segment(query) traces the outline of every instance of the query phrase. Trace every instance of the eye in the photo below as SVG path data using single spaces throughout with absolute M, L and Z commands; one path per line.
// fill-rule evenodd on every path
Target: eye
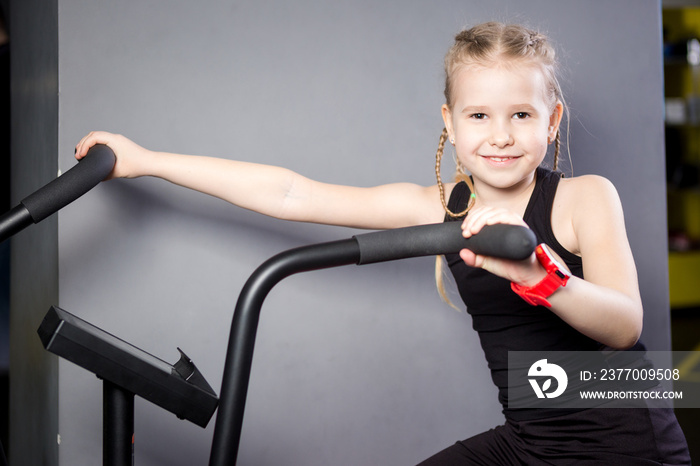
M 482 113 L 475 113 L 471 115 L 471 118 L 479 120 L 482 120 L 486 118 L 486 114 Z
M 518 112 L 513 115 L 515 119 L 525 119 L 529 117 L 530 115 L 529 113 L 525 112 Z

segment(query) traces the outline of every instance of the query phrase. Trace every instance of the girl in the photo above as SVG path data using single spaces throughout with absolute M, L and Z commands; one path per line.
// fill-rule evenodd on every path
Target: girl
M 526 260 L 517 262 L 476 255 L 467 250 L 447 259 L 478 333 L 506 414 L 506 424 L 453 446 L 425 461 L 425 465 L 468 464 L 563 464 L 585 461 L 607 464 L 689 464 L 687 445 L 671 411 L 659 409 L 627 409 L 622 413 L 607 409 L 592 409 L 561 414 L 546 410 L 509 410 L 506 401 L 507 352 L 533 350 L 594 351 L 603 346 L 626 350 L 636 344 L 642 329 L 642 308 L 635 267 L 625 230 L 621 204 L 613 185 L 599 176 L 584 176 L 567 179 L 541 166 L 549 144 L 555 144 L 556 169 L 564 104 L 556 75 L 554 50 L 543 35 L 519 26 L 489 22 L 459 33 L 445 58 L 446 86 L 442 115 L 445 123 L 437 154 L 437 184 L 428 188 L 402 183 L 366 188 L 332 185 L 314 181 L 282 168 L 221 159 L 151 152 L 120 135 L 98 132 L 89 133 L 75 147 L 78 160 L 96 143 L 108 144 L 118 157 L 110 178 L 153 176 L 227 200 L 235 205 L 282 219 L 373 229 L 384 229 L 447 221 L 461 221 L 465 238 L 477 233 L 487 224 L 505 223 L 529 226 L 545 246 Z M 443 149 L 448 139 L 457 153 L 459 182 L 442 184 L 439 173 Z M 550 256 L 564 263 L 557 278 L 544 268 L 552 263 Z

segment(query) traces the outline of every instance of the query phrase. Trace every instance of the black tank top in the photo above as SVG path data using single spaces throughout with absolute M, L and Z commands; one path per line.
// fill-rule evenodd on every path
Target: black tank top
M 506 417 L 516 420 L 543 418 L 555 415 L 555 410 L 515 410 L 507 408 L 508 351 L 594 351 L 599 349 L 600 345 L 568 325 L 549 309 L 541 306 L 531 306 L 511 290 L 509 281 L 484 270 L 467 266 L 457 254 L 448 254 L 446 258 L 468 312 L 472 316 L 474 329 L 478 332 L 493 381 L 499 390 L 499 400 L 503 406 Z M 575 276 L 583 278 L 581 258 L 564 249 L 554 236 L 551 225 L 551 215 L 554 198 L 561 174 L 539 167 L 536 172 L 536 184 L 523 218 L 535 234 L 539 243 L 544 242 L 562 258 Z M 454 187 L 448 205 L 452 212 L 460 212 L 466 207 L 470 194 L 468 186 L 462 181 Z M 457 219 L 446 216 L 444 221 L 463 221 Z

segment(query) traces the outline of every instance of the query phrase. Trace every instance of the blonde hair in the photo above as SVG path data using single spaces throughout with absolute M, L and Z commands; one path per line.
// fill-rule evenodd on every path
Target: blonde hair
M 566 106 L 557 77 L 558 67 L 555 50 L 545 35 L 520 25 L 487 22 L 463 31 L 456 35 L 454 43 L 447 53 L 444 60 L 445 78 L 444 93 L 447 105 L 451 110 L 453 106 L 453 77 L 461 68 L 471 66 L 487 66 L 535 65 L 542 71 L 546 85 L 546 98 L 552 111 L 560 101 L 566 111 Z M 475 199 L 471 197 L 465 209 L 461 212 L 452 212 L 448 207 L 440 174 L 442 157 L 448 136 L 447 130 L 443 129 L 440 137 L 436 154 L 435 168 L 440 199 L 447 216 L 457 218 L 465 216 L 474 205 Z M 443 280 L 443 271 L 444 257 L 438 256 L 436 262 L 436 282 L 440 296 L 454 308 L 446 293 Z M 558 170 L 561 142 L 561 130 L 557 129 L 554 145 L 553 169 Z M 471 179 L 457 162 L 456 182 L 463 181 L 468 184 L 471 194 L 475 193 Z

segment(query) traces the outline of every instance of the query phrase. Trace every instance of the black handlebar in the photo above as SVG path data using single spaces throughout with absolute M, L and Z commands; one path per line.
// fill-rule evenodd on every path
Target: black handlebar
M 116 160 L 113 152 L 107 145 L 99 144 L 90 148 L 87 156 L 82 159 L 80 163 L 76 165 L 59 177 L 25 198 L 21 202 L 27 209 L 32 217 L 34 223 L 37 223 L 59 210 L 83 195 L 107 177 L 112 170 Z
M 86 193 L 109 175 L 115 164 L 116 159 L 112 150 L 107 145 L 99 144 L 90 148 L 87 155 L 79 163 L 63 174 L 28 196 L 15 207 L 0 217 L 0 243 L 33 223 L 38 223 L 72 202 Z
M 487 226 L 478 234 L 466 239 L 461 235 L 461 222 L 454 222 L 425 225 L 368 233 L 355 236 L 360 248 L 360 256 L 359 265 L 412 257 L 458 253 L 462 249 L 469 249 L 477 254 L 515 260 L 521 260 L 530 256 L 536 245 L 535 235 L 528 227 L 502 224 Z
M 494 225 L 484 227 L 480 233 L 466 240 L 461 233 L 461 221 L 427 225 L 361 234 L 350 239 L 307 246 L 286 251 L 274 256 L 255 270 L 242 289 L 234 313 L 229 339 L 209 466 L 228 466 L 236 464 L 258 323 L 263 301 L 272 288 L 283 279 L 295 273 L 352 264 L 358 265 L 421 256 L 455 253 L 464 248 L 468 248 L 479 254 L 496 256 L 518 260 L 530 257 L 536 245 L 535 234 L 527 227 L 510 225 Z

